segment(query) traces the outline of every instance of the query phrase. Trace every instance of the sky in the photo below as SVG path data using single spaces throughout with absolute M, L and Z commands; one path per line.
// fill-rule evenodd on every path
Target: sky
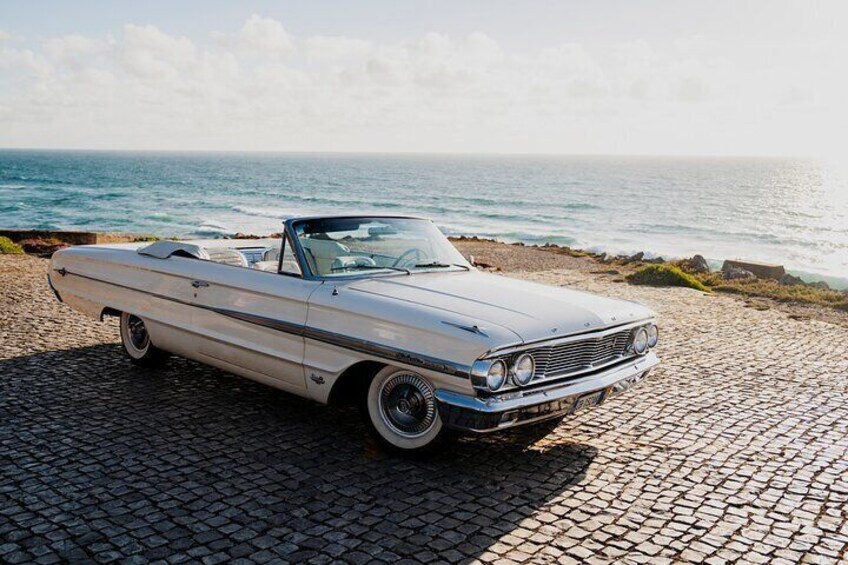
M 844 140 L 848 127 L 848 1 L 595 1 L 485 0 L 423 1 L 187 1 L 108 2 L 91 0 L 23 2 L 0 0 L 0 147 L 104 149 L 280 151 L 811 156 L 837 160 L 848 156 Z

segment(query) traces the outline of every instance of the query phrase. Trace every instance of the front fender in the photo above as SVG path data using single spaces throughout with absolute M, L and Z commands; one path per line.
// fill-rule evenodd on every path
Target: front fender
M 383 296 L 360 292 L 348 287 L 326 283 L 309 298 L 304 362 L 310 397 L 324 402 L 334 382 L 346 369 L 360 361 L 374 361 L 409 368 L 426 376 L 438 387 L 459 392 L 473 392 L 469 377 L 471 366 L 475 360 L 497 345 L 513 342 L 516 335 L 502 328 L 486 328 L 486 332 L 473 329 L 476 321 L 452 313 Z

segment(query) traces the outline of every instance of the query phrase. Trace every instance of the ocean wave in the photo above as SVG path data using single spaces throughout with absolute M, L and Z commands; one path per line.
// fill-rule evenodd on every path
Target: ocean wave
M 238 205 L 230 208 L 231 211 L 247 216 L 272 219 L 281 221 L 296 217 L 319 215 L 325 213 L 338 213 L 338 211 L 328 207 L 323 209 L 309 208 L 288 208 L 264 207 L 248 206 Z
M 196 228 L 194 229 L 192 233 L 202 235 L 229 235 L 236 232 L 228 226 L 213 220 L 203 220 L 201 224 Z
M 572 246 L 577 242 L 574 238 L 563 235 L 541 234 L 516 231 L 506 232 L 490 231 L 475 229 L 442 227 L 443 232 L 450 236 L 474 236 L 482 238 L 492 239 L 506 243 L 514 243 L 519 242 L 531 245 L 543 245 L 547 243 L 563 246 Z
M 383 156 L 276 157 L 201 155 L 112 155 L 106 160 L 95 154 L 0 152 L 3 163 L 0 173 L 0 214 L 6 224 L 33 227 L 50 223 L 69 229 L 76 225 L 105 230 L 111 227 L 171 235 L 225 236 L 237 231 L 263 233 L 279 230 L 279 221 L 290 217 L 329 214 L 408 214 L 429 216 L 447 232 L 541 245 L 551 243 L 615 254 L 630 254 L 640 251 L 669 258 L 699 253 L 709 258 L 741 257 L 784 264 L 807 272 L 848 273 L 848 236 L 844 200 L 848 185 L 844 180 L 824 182 L 818 167 L 802 174 L 780 162 L 762 162 L 750 169 L 720 160 L 687 161 L 655 159 L 641 160 L 499 158 L 482 160 L 433 157 L 392 160 L 389 168 Z M 777 195 L 771 179 L 790 179 Z
M 250 216 L 271 218 L 276 219 L 287 219 L 293 216 L 290 211 L 280 209 L 268 208 L 260 208 L 238 205 L 231 208 L 232 211 Z
M 2 181 L 23 181 L 32 184 L 44 184 L 67 185 L 73 184 L 73 182 L 69 180 L 38 176 L 32 177 L 21 175 L 4 175 Z

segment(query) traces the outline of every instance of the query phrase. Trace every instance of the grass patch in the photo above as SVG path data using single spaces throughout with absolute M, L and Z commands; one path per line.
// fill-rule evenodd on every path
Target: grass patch
M 751 297 L 765 297 L 784 302 L 792 302 L 832 307 L 848 311 L 848 297 L 839 291 L 824 289 L 802 285 L 780 285 L 777 281 L 758 279 L 742 279 L 738 280 L 723 281 L 712 287 L 716 290 L 738 294 Z
M 19 245 L 10 240 L 9 238 L 0 236 L 0 254 L 24 254 L 23 248 Z
M 692 288 L 704 292 L 710 292 L 709 288 L 703 284 L 695 277 L 684 272 L 678 267 L 670 265 L 657 264 L 643 267 L 626 277 L 631 284 L 657 286 L 675 286 Z
M 848 295 L 836 290 L 824 289 L 803 285 L 781 285 L 777 281 L 764 279 L 748 279 L 726 280 L 717 272 L 697 274 L 690 274 L 673 265 L 663 264 L 643 266 L 633 274 L 626 276 L 629 283 L 657 286 L 683 286 L 707 292 L 714 291 L 733 293 L 750 298 L 766 298 L 786 303 L 807 304 L 834 308 L 848 313 Z M 757 309 L 767 309 L 766 305 L 749 303 L 748 306 Z

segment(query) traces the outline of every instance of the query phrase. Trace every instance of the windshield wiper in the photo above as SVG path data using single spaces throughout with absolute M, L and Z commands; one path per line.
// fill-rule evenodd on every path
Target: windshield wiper
M 466 265 L 451 263 L 444 263 L 436 261 L 428 263 L 415 264 L 414 267 L 417 268 L 440 268 L 459 267 L 465 269 L 466 271 L 470 271 L 470 268 Z
M 358 270 L 389 270 L 403 272 L 407 274 L 411 274 L 411 270 L 404 268 L 387 266 L 367 265 L 350 265 L 348 266 L 336 267 L 332 267 L 331 271 L 335 272 L 339 271 Z

